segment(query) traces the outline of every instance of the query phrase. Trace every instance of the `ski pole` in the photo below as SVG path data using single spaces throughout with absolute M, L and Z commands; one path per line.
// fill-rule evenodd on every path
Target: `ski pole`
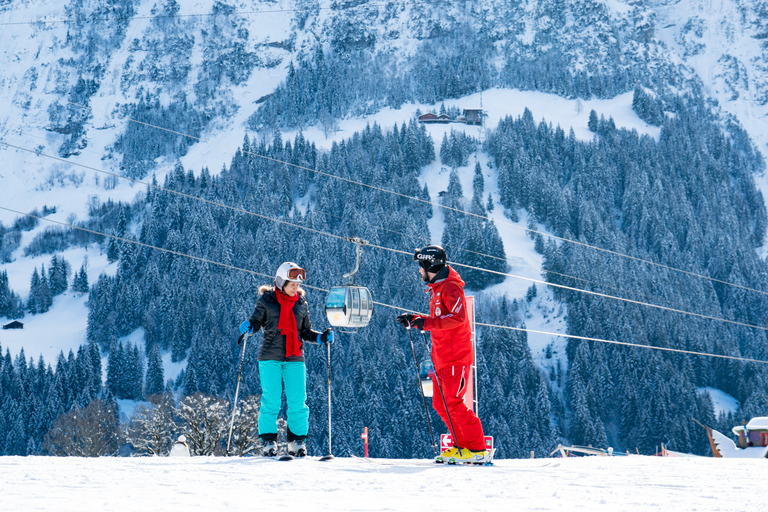
M 450 413 L 443 393 L 442 386 L 439 379 L 437 374 L 437 370 L 435 370 L 434 375 L 435 380 L 437 384 L 438 390 L 440 394 L 449 423 L 449 428 L 450 428 L 454 443 L 459 450 L 463 449 L 458 443 L 455 429 L 453 425 Z M 430 347 L 425 333 L 422 331 L 425 343 L 425 344 L 429 350 Z
M 419 366 L 418 361 L 416 355 L 414 344 L 412 340 L 411 328 L 407 326 L 407 330 L 409 334 L 409 338 L 417 373 L 416 374 L 419 388 L 425 410 L 426 417 L 432 443 L 433 451 L 436 457 L 438 455 L 437 450 L 437 446 L 435 442 L 435 438 L 431 423 L 429 412 L 424 393 L 419 373 Z
M 252 335 L 250 333 L 246 333 L 243 337 L 242 351 L 239 364 L 238 375 L 237 381 L 236 390 L 233 403 L 233 411 L 229 431 L 226 452 L 228 456 L 230 453 L 230 445 L 233 431 L 234 421 L 237 409 L 236 409 L 238 397 L 245 351 L 248 338 Z
M 320 458 L 321 461 L 327 461 L 333 459 L 332 450 L 331 421 L 331 350 L 330 343 L 326 343 L 327 351 L 327 371 L 328 393 L 328 454 Z

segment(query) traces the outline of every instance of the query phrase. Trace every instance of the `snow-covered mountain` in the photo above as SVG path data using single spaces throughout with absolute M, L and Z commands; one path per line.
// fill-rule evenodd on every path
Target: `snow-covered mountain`
M 489 0 L 470 2 L 316 2 L 198 2 L 194 6 L 168 2 L 75 2 L 55 6 L 30 0 L 2 5 L 4 77 L 0 89 L 7 102 L 0 119 L 4 140 L 35 150 L 70 154 L 117 169 L 120 162 L 130 165 L 115 147 L 141 100 L 157 102 L 171 120 L 179 108 L 201 115 L 184 132 L 210 140 L 231 154 L 241 138 L 222 134 L 244 131 L 245 121 L 286 76 L 289 63 L 310 55 L 319 44 L 335 50 L 366 48 L 397 61 L 407 61 L 424 42 L 441 38 L 461 39 L 472 33 L 485 35 L 489 51 L 496 51 L 495 68 L 539 66 L 544 74 L 563 73 L 610 76 L 626 73 L 630 90 L 635 81 L 650 80 L 659 87 L 683 91 L 697 78 L 704 91 L 743 124 L 762 151 L 766 143 L 761 123 L 766 111 L 766 75 L 764 2 L 610 1 L 559 2 L 555 1 L 506 2 Z M 34 158 L 19 160 L 38 182 L 50 180 L 55 161 L 33 165 Z M 587 92 L 601 97 L 612 96 L 611 91 L 592 88 Z M 157 156 L 174 161 L 178 153 L 160 151 Z M 553 85 L 530 83 L 536 89 Z
M 745 127 L 761 151 L 767 147 L 762 123 L 767 103 L 764 2 L 617 1 L 536 1 L 356 2 L 327 1 L 200 2 L 185 6 L 173 1 L 74 2 L 56 6 L 34 1 L 10 2 L 0 8 L 3 30 L 3 76 L 0 91 L 8 103 L 0 116 L 2 140 L 39 152 L 79 157 L 78 162 L 118 171 L 141 164 L 140 176 L 157 165 L 169 167 L 187 147 L 150 147 L 151 155 L 138 155 L 124 146 L 126 133 L 138 129 L 127 117 L 147 122 L 169 120 L 173 129 L 215 145 L 223 156 L 196 164 L 216 170 L 237 147 L 252 115 L 287 75 L 290 64 L 312 56 L 318 45 L 335 52 L 368 48 L 375 55 L 389 58 L 395 74 L 399 64 L 423 55 L 430 41 L 484 39 L 480 52 L 494 54 L 494 71 L 509 77 L 522 68 L 529 75 L 510 78 L 514 85 L 584 97 L 612 97 L 642 82 L 664 91 L 682 92 L 699 86 Z M 59 169 L 62 163 L 21 154 L 14 157 L 26 170 L 23 177 L 4 173 L 3 179 L 24 189 L 45 187 L 45 182 L 78 182 L 78 177 Z M 567 87 L 554 81 L 555 75 L 568 73 L 576 78 Z M 365 108 L 354 104 L 349 110 L 337 112 L 344 119 Z M 458 91 L 476 92 L 481 85 L 454 84 Z M 460 63 L 485 74 L 485 62 Z M 444 64 L 439 51 L 428 49 L 438 65 Z M 409 72 L 429 62 L 401 66 Z M 606 77 L 618 77 L 623 86 L 608 83 Z M 309 127 L 316 123 L 299 119 L 299 126 Z M 187 139 L 182 146 L 195 146 L 195 139 Z M 596 75 L 607 83 L 589 82 Z
M 596 137 L 589 125 L 592 110 L 615 125 L 660 144 L 663 130 L 642 120 L 633 108 L 633 91 L 638 83 L 675 118 L 677 98 L 692 96 L 704 101 L 730 141 L 746 132 L 759 152 L 768 150 L 765 116 L 768 112 L 768 56 L 764 46 L 766 1 L 547 0 L 512 2 L 499 0 L 395 1 L 383 2 L 315 0 L 178 3 L 174 0 L 87 0 L 58 5 L 32 0 L 0 4 L 0 94 L 5 106 L 0 112 L 0 191 L 0 223 L 12 228 L 22 212 L 47 212 L 33 229 L 4 231 L 2 271 L 8 272 L 9 286 L 25 304 L 29 299 L 33 271 L 49 263 L 52 251 L 30 252 L 27 248 L 53 223 L 83 222 L 108 202 L 141 205 L 152 178 L 161 183 L 179 167 L 195 176 L 218 176 L 231 165 L 245 138 L 270 144 L 278 131 L 286 142 L 303 136 L 321 152 L 330 152 L 374 122 L 386 129 L 409 122 L 420 112 L 482 107 L 488 113 L 484 126 L 432 125 L 424 128 L 438 150 L 442 140 L 456 130 L 485 143 L 507 116 L 522 117 L 526 111 L 588 146 Z M 509 209 L 499 163 L 485 146 L 457 170 L 467 204 L 472 198 L 475 162 L 484 169 L 484 196 L 500 207 L 488 212 L 503 242 L 509 272 L 525 279 L 509 278 L 477 293 L 493 304 L 503 296 L 524 303 L 533 281 L 542 279 L 543 253 L 525 233 L 531 209 L 521 203 Z M 70 291 L 55 298 L 50 312 L 25 316 L 25 330 L 0 335 L 0 345 L 16 357 L 23 346 L 26 357 L 43 355 L 47 363 L 86 342 L 89 312 L 84 294 Z M 529 333 L 525 340 L 538 367 L 549 376 L 557 421 L 571 420 L 573 405 L 564 379 L 570 361 L 563 338 Z M 540 285 L 537 296 L 522 314 L 524 327 L 544 332 L 567 333 L 567 310 L 562 297 Z M 119 266 L 108 259 L 106 244 L 69 244 L 58 252 L 77 270 L 86 261 L 91 286 L 102 273 L 115 277 Z M 418 184 L 430 190 L 432 202 L 448 187 L 450 170 L 438 157 L 418 171 Z M 292 199 L 302 216 L 319 202 L 316 183 Z M 425 238 L 442 243 L 446 216 L 436 207 Z M 164 353 L 166 379 L 181 377 L 188 359 Z M 141 327 L 123 339 L 143 344 L 145 332 Z M 754 180 L 760 190 L 768 192 L 768 179 L 756 172 Z M 728 299 L 720 299 L 723 315 L 733 313 Z M 552 232 L 552 224 L 541 219 L 536 230 Z M 142 236 L 140 219 L 127 232 Z M 716 350 L 717 342 L 706 341 L 699 350 Z M 670 266 L 688 268 L 699 263 L 677 261 Z M 624 331 L 612 323 L 603 336 Z M 615 419 L 602 418 L 609 436 Z M 51 337 L 50 324 L 66 326 Z M 755 348 L 741 340 L 742 350 Z

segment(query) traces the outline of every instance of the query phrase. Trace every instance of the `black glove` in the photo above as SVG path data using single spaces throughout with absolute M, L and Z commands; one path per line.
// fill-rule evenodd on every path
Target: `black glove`
M 322 334 L 320 336 L 320 340 L 323 344 L 328 345 L 332 344 L 334 340 L 334 335 L 331 329 L 332 328 L 326 328 Z
M 414 328 L 420 331 L 423 331 L 424 322 L 424 318 L 421 316 L 410 314 L 402 314 L 397 317 L 397 321 L 401 324 L 407 328 Z

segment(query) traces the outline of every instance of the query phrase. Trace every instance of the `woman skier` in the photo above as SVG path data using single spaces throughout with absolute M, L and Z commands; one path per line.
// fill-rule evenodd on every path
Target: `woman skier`
M 258 355 L 259 374 L 262 392 L 258 424 L 259 435 L 263 444 L 262 455 L 274 457 L 277 453 L 277 421 L 284 384 L 287 405 L 288 451 L 290 455 L 302 457 L 307 454 L 305 442 L 308 430 L 309 409 L 306 403 L 306 372 L 303 342 L 329 344 L 333 342 L 333 333 L 329 327 L 322 333 L 312 330 L 307 302 L 304 296 L 304 291 L 300 286 L 306 279 L 306 271 L 293 262 L 284 262 L 277 270 L 273 286 L 266 285 L 259 287 L 259 294 L 253 314 L 239 326 L 242 334 L 263 330 L 263 336 Z

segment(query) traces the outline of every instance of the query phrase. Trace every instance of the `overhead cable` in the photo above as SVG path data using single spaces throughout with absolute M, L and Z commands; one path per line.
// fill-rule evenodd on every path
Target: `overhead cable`
M 263 155 L 250 151 L 241 150 L 242 153 L 257 157 L 265 160 L 303 170 L 363 187 L 430 205 L 436 207 L 484 220 L 504 224 L 529 233 L 538 234 L 553 239 L 602 252 L 660 268 L 707 280 L 721 284 L 768 296 L 768 292 L 711 277 L 644 259 L 619 252 L 525 227 L 522 227 L 515 223 L 503 220 L 495 220 L 487 216 L 455 208 L 424 199 L 364 183 L 351 179 Z M 161 130 L 201 142 L 201 138 L 148 123 L 117 114 L 113 114 L 117 117 L 130 122 Z M 93 110 L 91 106 L 68 102 L 67 103 L 83 108 Z
M 663 347 L 611 340 L 566 334 L 548 332 L 531 329 L 481 323 L 476 322 L 475 325 L 485 327 L 503 329 L 522 332 L 539 334 L 585 341 L 589 341 L 640 348 L 650 349 L 669 352 L 727 359 L 745 362 L 768 364 L 768 361 L 742 357 L 738 356 L 732 356 L 665 347 Z
M 33 214 L 24 212 L 6 207 L 0 205 L 0 209 L 51 223 L 132 244 L 142 247 L 156 250 L 233 270 L 245 272 L 249 274 L 271 278 L 274 276 L 247 269 L 155 246 L 127 238 L 112 235 Z M 670 348 L 624 342 L 542 331 L 531 329 L 475 322 L 476 326 L 501 329 L 575 339 L 611 344 L 679 353 L 727 359 L 764 364 L 768 364 L 768 361 L 740 357 Z M 420 314 L 412 310 L 375 301 L 375 305 L 381 306 L 397 310 Z M 330 290 L 302 283 L 302 287 L 327 292 Z
M 348 238 L 341 236 L 263 215 L 240 208 L 227 205 L 174 190 L 155 185 L 107 171 L 77 163 L 71 162 L 65 159 L 14 145 L 1 140 L 0 143 L 24 151 L 33 153 L 70 164 L 150 187 L 161 191 L 178 195 L 186 198 L 200 201 L 210 205 L 217 206 L 243 214 L 250 215 L 321 235 L 343 240 L 349 242 Z M 456 262 L 451 262 L 452 265 L 479 271 L 523 280 L 555 288 L 563 289 L 600 297 L 658 309 L 710 320 L 767 331 L 768 327 L 755 325 L 697 313 L 641 301 L 634 300 L 554 283 L 541 280 L 464 264 Z M 395 253 L 411 256 L 412 252 L 404 251 L 370 243 L 367 246 Z

